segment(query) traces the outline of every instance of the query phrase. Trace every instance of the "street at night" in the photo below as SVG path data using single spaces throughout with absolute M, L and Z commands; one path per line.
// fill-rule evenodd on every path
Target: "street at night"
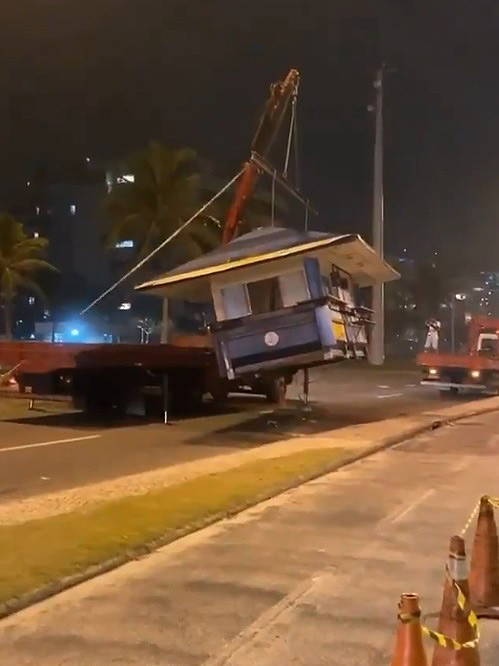
M 439 611 L 449 537 L 463 528 L 480 494 L 494 490 L 497 484 L 495 460 L 499 452 L 498 415 L 473 417 L 416 438 L 304 486 L 167 547 L 145 560 L 140 560 L 14 616 L 0 624 L 0 643 L 4 661 L 21 666 L 40 664 L 79 666 L 106 666 L 111 663 L 145 664 L 265 666 L 288 662 L 303 666 L 316 666 L 332 663 L 338 666 L 383 666 L 389 662 L 394 642 L 397 600 L 403 592 L 419 592 L 425 613 L 432 617 Z M 499 644 L 498 623 L 483 621 L 480 650 L 484 664 L 494 664 Z
M 225 0 L 88 0 L 84 3 L 4 0 L 2 9 L 0 215 L 0 666 L 497 666 L 499 659 L 499 482 L 499 366 L 498 117 L 499 4 L 484 0 L 403 4 L 365 0 L 269 0 L 244 3 Z
M 260 397 L 232 398 L 226 413 L 216 414 L 207 406 L 206 413 L 174 420 L 171 425 L 137 419 L 130 421 L 91 421 L 82 414 L 29 412 L 1 422 L 3 436 L 0 446 L 0 504 L 15 499 L 77 487 L 203 458 L 254 448 L 293 436 L 306 436 L 385 419 L 437 411 L 455 404 L 464 404 L 476 396 L 468 395 L 454 399 L 440 395 L 435 389 L 420 386 L 418 373 L 405 371 L 383 373 L 357 370 L 351 373 L 333 368 L 326 372 L 319 371 L 312 375 L 311 398 L 317 400 L 322 397 L 322 404 L 312 403 L 311 411 L 304 411 L 297 400 L 290 403 L 285 410 L 274 410 Z M 300 387 L 298 383 L 289 392 L 298 398 Z

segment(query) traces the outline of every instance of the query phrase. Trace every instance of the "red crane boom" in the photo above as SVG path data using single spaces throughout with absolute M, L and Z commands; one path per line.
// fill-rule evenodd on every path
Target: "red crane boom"
M 299 83 L 299 72 L 292 68 L 283 81 L 272 84 L 270 96 L 267 102 L 252 143 L 251 151 L 262 157 L 266 158 L 274 142 L 280 127 L 290 99 L 296 94 Z M 244 165 L 244 170 L 238 183 L 232 205 L 229 210 L 223 232 L 223 244 L 229 243 L 235 236 L 238 227 L 247 204 L 254 191 L 259 174 L 258 168 L 250 159 Z

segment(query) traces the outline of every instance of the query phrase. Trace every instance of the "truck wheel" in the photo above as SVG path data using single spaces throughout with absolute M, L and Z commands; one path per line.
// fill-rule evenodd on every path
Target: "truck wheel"
M 284 378 L 280 377 L 273 380 L 269 383 L 267 387 L 266 394 L 267 401 L 273 404 L 277 404 L 279 406 L 284 406 L 286 403 L 286 396 L 287 386 L 286 382 Z
M 211 391 L 210 393 L 213 399 L 213 404 L 214 402 L 215 407 L 220 409 L 224 407 L 227 401 L 229 392 L 228 388 L 223 386 L 219 386 Z
M 446 397 L 454 396 L 459 394 L 459 389 L 455 387 L 450 387 L 452 388 L 444 389 L 440 389 L 439 393 L 440 393 L 441 397 L 445 398 Z
M 120 395 L 117 399 L 112 400 L 99 395 L 86 395 L 84 402 L 84 412 L 93 417 L 107 417 L 111 415 L 118 416 L 123 416 L 125 413 L 125 408 L 126 404 Z
M 202 390 L 197 387 L 194 386 L 190 387 L 178 387 L 169 393 L 169 398 L 172 411 L 178 414 L 183 414 L 199 410 L 201 408 L 203 396 Z

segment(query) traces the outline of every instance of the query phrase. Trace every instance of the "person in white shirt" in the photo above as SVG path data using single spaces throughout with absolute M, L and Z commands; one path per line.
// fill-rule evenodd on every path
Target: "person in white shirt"
M 425 350 L 438 351 L 439 343 L 439 335 L 441 324 L 437 319 L 433 318 L 426 321 L 427 334 L 425 344 Z

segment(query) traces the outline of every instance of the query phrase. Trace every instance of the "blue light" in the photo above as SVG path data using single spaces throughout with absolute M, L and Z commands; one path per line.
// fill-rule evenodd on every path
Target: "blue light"
M 71 334 L 73 337 L 77 337 L 79 334 L 80 333 L 78 329 L 76 328 L 75 328 L 71 330 Z

